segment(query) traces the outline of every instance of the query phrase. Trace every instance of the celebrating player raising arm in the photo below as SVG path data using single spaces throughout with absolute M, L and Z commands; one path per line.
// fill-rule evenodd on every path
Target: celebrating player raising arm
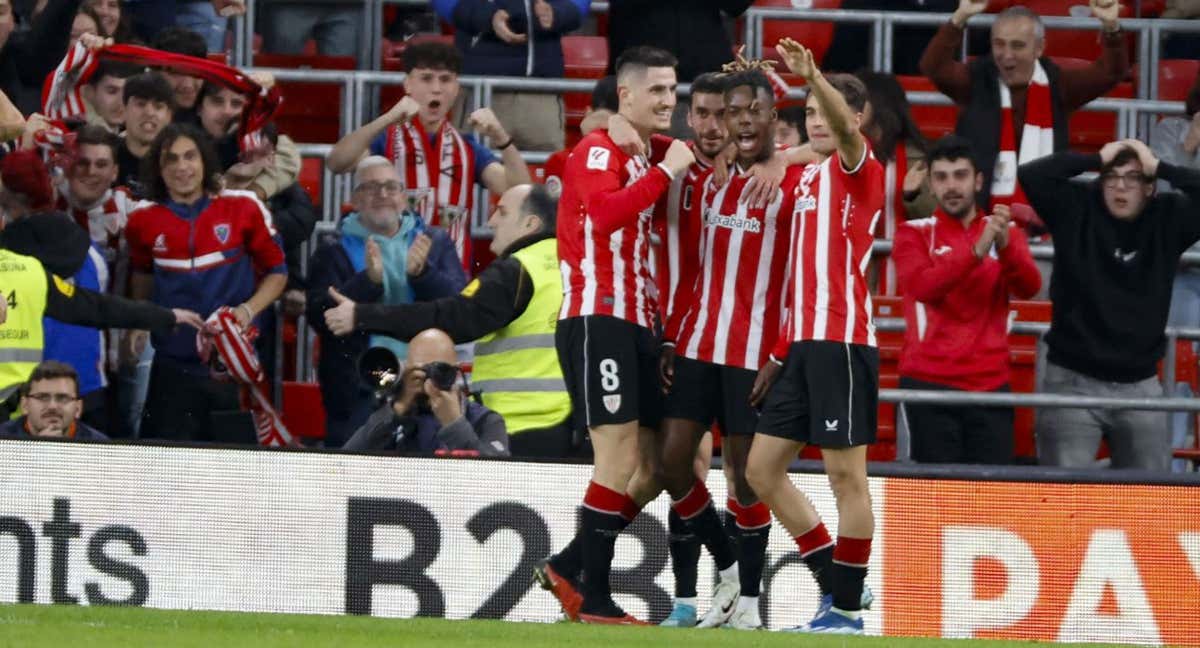
M 776 48 L 792 71 L 804 77 L 812 92 L 806 109 L 806 128 L 814 151 L 828 158 L 804 168 L 795 199 L 790 284 L 787 288 L 788 320 L 780 334 L 771 359 L 761 370 L 754 391 L 758 400 L 766 393 L 762 417 L 748 458 L 747 475 L 751 487 L 795 538 L 802 557 L 819 582 L 823 600 L 814 619 L 802 630 L 816 632 L 862 633 L 862 594 L 874 525 L 866 475 L 866 445 L 875 440 L 878 391 L 878 357 L 864 272 L 870 255 L 873 227 L 883 205 L 883 169 L 859 131 L 866 94 L 861 82 L 847 75 L 824 76 L 815 66 L 811 51 L 790 39 L 783 39 Z M 839 511 L 838 539 L 835 545 L 809 500 L 788 480 L 787 467 L 808 443 L 819 445 Z

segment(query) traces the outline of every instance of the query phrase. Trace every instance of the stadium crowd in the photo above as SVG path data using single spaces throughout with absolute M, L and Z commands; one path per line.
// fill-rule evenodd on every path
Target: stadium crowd
M 952 12 L 941 27 L 898 36 L 896 55 L 956 105 L 956 125 L 931 123 L 907 101 L 913 78 L 862 68 L 842 25 L 821 48 L 807 29 L 765 42 L 766 60 L 747 59 L 729 38 L 729 25 L 751 6 L 750 0 L 610 2 L 606 69 L 581 116 L 556 92 L 496 91 L 489 105 L 468 110 L 459 76 L 563 79 L 568 34 L 596 28 L 588 0 L 441 0 L 389 16 L 401 37 L 402 95 L 360 128 L 341 134 L 322 164 L 353 189 L 336 222 L 320 223 L 324 196 L 302 180 L 304 134 L 275 119 L 294 85 L 224 63 L 229 18 L 246 12 L 243 0 L 0 0 L 0 416 L 0 437 L 250 444 L 453 456 L 595 458 L 575 539 L 535 573 L 572 620 L 635 624 L 612 600 L 607 581 L 617 535 L 662 491 L 668 492 L 676 606 L 666 625 L 757 629 L 764 550 L 773 517 L 794 538 L 824 597 L 808 632 L 859 632 L 873 595 L 864 583 L 874 527 L 866 479 L 867 457 L 938 463 L 1170 469 L 1173 449 L 1195 444 L 1193 416 L 1156 410 L 1047 407 L 1030 423 L 1014 407 L 919 400 L 893 410 L 879 402 L 879 387 L 990 395 L 1032 390 L 1070 397 L 1145 398 L 1194 395 L 1196 354 L 1186 342 L 1177 385 L 1164 386 L 1165 326 L 1200 327 L 1200 273 L 1180 260 L 1200 239 L 1200 74 L 1186 95 L 1185 114 L 1158 120 L 1144 141 L 1074 138 L 1074 114 L 1129 82 L 1132 60 L 1120 2 L 1095 0 L 1070 12 L 1096 19 L 1088 61 L 1048 55 L 1053 40 L 1031 2 L 851 2 L 843 8 Z M 357 56 L 363 9 L 346 5 L 261 0 L 263 51 L 280 55 Z M 823 458 L 840 514 L 836 541 L 786 471 L 798 454 Z M 276 389 L 297 366 L 296 329 L 315 332 L 316 382 L 277 403 Z M 696 564 L 703 544 L 719 573 L 710 610 L 696 614 Z M 718 451 L 729 483 L 728 525 L 718 515 L 703 480 Z M 1030 311 L 1049 326 L 1042 343 L 1027 345 L 1012 327 Z M 971 21 L 995 12 L 983 46 L 972 50 Z M 1197 2 L 1166 2 L 1164 17 L 1196 15 Z M 491 237 L 473 235 L 473 214 L 483 210 Z M 1053 262 L 1035 259 L 1032 243 L 1053 243 Z M 1038 355 L 1036 376 L 1017 364 L 1022 353 Z M 530 151 L 553 153 L 543 166 L 525 163 Z M 892 451 L 869 452 L 887 429 Z M 446 33 L 402 33 L 430 23 Z M 912 445 L 897 457 L 897 429 Z

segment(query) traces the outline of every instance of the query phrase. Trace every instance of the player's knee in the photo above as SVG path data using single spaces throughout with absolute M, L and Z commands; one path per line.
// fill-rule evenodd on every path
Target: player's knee
M 867 476 L 865 472 L 848 468 L 837 467 L 839 468 L 827 468 L 829 481 L 835 497 L 839 500 L 857 500 L 869 496 Z
M 744 480 L 734 480 L 736 489 L 736 483 L 740 481 L 747 484 L 756 497 L 769 498 L 774 492 L 778 477 L 769 466 L 750 461 L 746 467 Z

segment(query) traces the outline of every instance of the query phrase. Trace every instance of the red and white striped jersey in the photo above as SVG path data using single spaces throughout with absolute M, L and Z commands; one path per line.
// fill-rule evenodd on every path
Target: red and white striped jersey
M 665 196 L 657 203 L 654 224 L 656 240 L 652 251 L 660 300 L 661 317 L 664 323 L 664 341 L 676 341 L 678 334 L 678 327 L 694 296 L 693 282 L 700 269 L 701 232 L 703 223 L 703 190 L 712 170 L 711 164 L 698 159 L 689 169 L 687 175 L 674 179 Z
M 653 329 L 657 312 L 657 291 L 650 264 L 651 224 L 655 203 L 670 185 L 671 177 L 663 167 L 652 165 L 651 160 L 660 159 L 670 138 L 654 138 L 650 160 L 644 156 L 630 157 L 617 147 L 604 129 L 597 129 L 582 139 L 569 157 L 564 171 L 563 190 L 559 200 L 557 236 L 564 295 L 560 318 L 594 315 L 607 315 Z
M 730 180 L 719 190 L 708 183 L 704 196 L 704 223 L 701 239 L 701 270 L 696 274 L 693 299 L 680 327 L 676 353 L 700 361 L 757 370 L 765 363 L 781 327 L 787 283 L 795 190 L 804 167 L 789 168 L 776 199 L 764 208 L 752 208 L 742 201 L 742 194 L 751 176 L 746 173 L 731 174 Z
M 773 351 L 776 358 L 784 358 L 792 341 L 833 341 L 872 346 L 877 345 L 865 272 L 870 258 L 875 223 L 884 208 L 884 168 L 871 152 L 868 144 L 860 161 L 849 171 L 844 169 L 838 153 L 819 163 L 808 164 L 802 173 L 796 191 L 791 254 L 792 261 L 790 284 L 788 288 L 788 319 Z

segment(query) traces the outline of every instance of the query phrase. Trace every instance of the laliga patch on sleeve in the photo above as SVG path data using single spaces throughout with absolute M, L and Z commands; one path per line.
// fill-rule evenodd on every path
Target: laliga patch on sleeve
M 69 298 L 73 297 L 75 290 L 75 286 L 72 284 L 56 275 L 54 275 L 53 278 L 55 285 L 60 292 Z
M 586 166 L 587 169 L 601 170 L 602 171 L 607 170 L 610 156 L 610 150 L 601 146 L 594 146 L 589 149 Z
M 473 297 L 476 293 L 479 287 L 480 283 L 477 278 L 471 281 L 461 292 L 461 295 L 468 298 Z

